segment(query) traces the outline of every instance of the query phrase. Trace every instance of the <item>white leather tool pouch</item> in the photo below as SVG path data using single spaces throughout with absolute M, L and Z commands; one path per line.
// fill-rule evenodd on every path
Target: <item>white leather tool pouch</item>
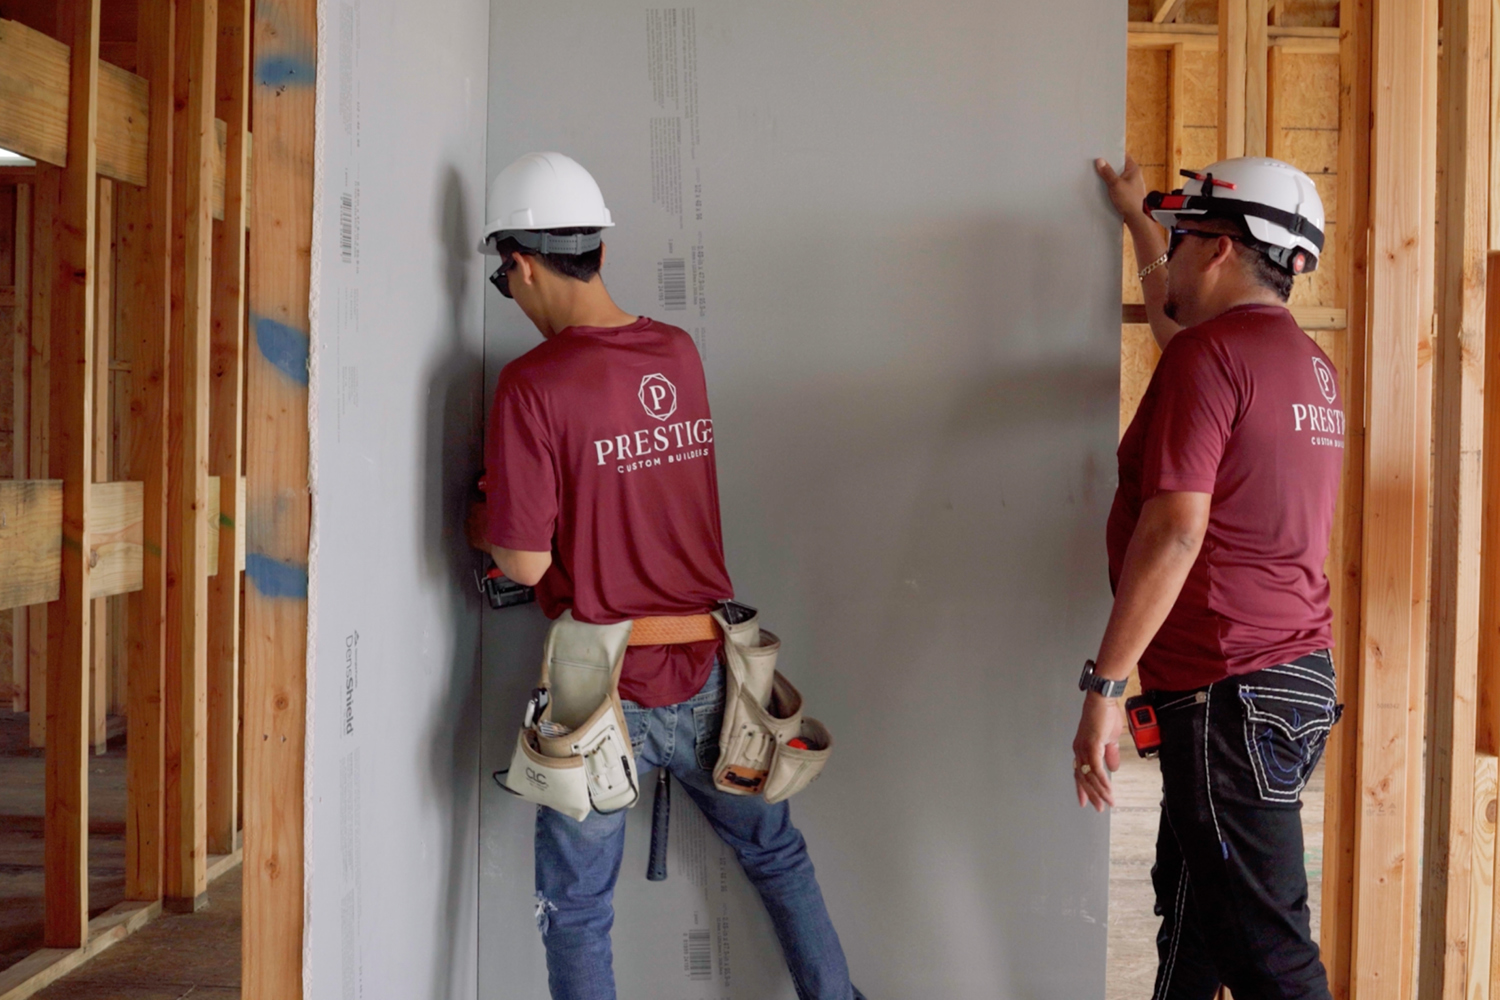
M 714 613 L 725 636 L 724 651 L 726 682 L 725 705 L 719 740 L 720 756 L 714 772 L 715 786 L 728 793 L 746 795 L 760 794 L 775 803 L 806 787 L 821 772 L 831 752 L 831 737 L 822 723 L 803 719 L 801 693 L 774 668 L 781 641 L 772 633 L 759 629 L 756 618 L 731 627 L 719 611 Z M 789 741 L 801 738 L 807 748 L 788 747 Z
M 552 625 L 546 640 L 539 689 L 546 699 L 538 712 L 535 698 L 517 740 L 509 771 L 504 774 L 502 785 L 518 795 L 583 821 L 591 811 L 609 813 L 633 806 L 639 798 L 639 783 L 626 723 L 618 694 L 618 683 L 632 622 L 604 626 L 579 623 L 566 611 Z

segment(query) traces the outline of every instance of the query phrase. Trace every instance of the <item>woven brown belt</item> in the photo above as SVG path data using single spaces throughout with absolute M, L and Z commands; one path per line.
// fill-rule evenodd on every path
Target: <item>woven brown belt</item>
M 674 645 L 721 639 L 716 621 L 709 613 L 689 616 L 660 616 L 635 619 L 628 642 L 628 646 L 665 645 Z

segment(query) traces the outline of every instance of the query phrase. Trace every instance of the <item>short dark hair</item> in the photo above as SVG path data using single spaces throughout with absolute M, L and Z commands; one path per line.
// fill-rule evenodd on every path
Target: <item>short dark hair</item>
M 1204 218 L 1196 220 L 1203 224 L 1206 231 L 1241 237 L 1249 242 L 1240 244 L 1246 250 L 1245 258 L 1253 276 L 1260 285 L 1276 293 L 1283 302 L 1289 301 L 1294 281 L 1294 274 L 1272 261 L 1268 255 L 1257 246 L 1258 242 L 1242 218 Z
M 539 260 L 550 270 L 557 274 L 587 283 L 600 272 L 602 261 L 602 246 L 581 254 L 541 254 L 523 247 L 514 238 L 506 238 L 495 244 L 495 250 L 501 255 L 524 254 Z M 581 234 L 586 235 L 600 232 L 600 227 L 570 227 L 545 230 L 549 234 L 564 236 Z

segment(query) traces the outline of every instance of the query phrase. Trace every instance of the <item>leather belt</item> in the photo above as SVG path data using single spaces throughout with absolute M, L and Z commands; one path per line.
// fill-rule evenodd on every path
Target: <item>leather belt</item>
M 634 620 L 628 643 L 629 646 L 664 645 L 685 644 L 720 639 L 721 635 L 717 624 L 712 615 L 704 613 L 699 615 L 642 617 Z

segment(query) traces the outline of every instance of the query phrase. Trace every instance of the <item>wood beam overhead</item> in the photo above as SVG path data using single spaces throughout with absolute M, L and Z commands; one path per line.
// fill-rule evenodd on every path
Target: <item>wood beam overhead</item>
M 53 478 L 63 480 L 63 545 L 60 599 L 50 606 L 48 640 L 45 867 L 46 889 L 45 943 L 50 947 L 82 948 L 88 936 L 88 778 L 87 676 L 91 631 L 87 514 L 92 483 L 92 395 L 97 173 L 96 126 L 98 107 L 99 0 L 59 0 L 59 34 L 71 48 L 66 166 L 61 172 L 57 220 L 53 235 L 57 258 L 52 278 L 50 458 Z

